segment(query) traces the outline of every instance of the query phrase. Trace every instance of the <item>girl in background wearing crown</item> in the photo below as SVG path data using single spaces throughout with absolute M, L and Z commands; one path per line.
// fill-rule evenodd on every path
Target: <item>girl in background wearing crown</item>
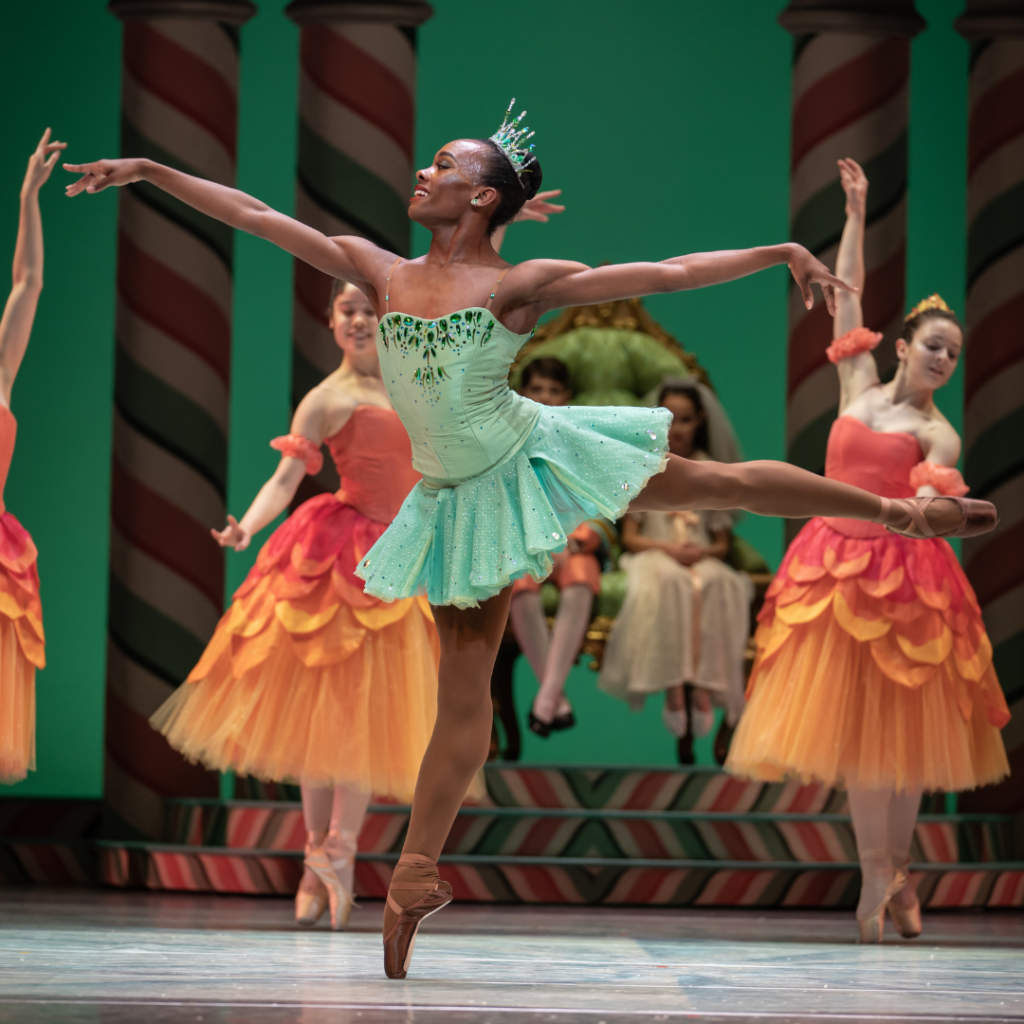
M 441 637 L 437 721 L 419 773 L 402 855 L 393 873 L 384 916 L 384 962 L 388 977 L 405 978 L 420 922 L 452 900 L 451 886 L 439 878 L 437 862 L 468 785 L 488 755 L 492 722 L 490 677 L 507 618 L 512 581 L 525 573 L 542 580 L 578 523 L 599 515 L 617 521 L 626 511 L 742 508 L 766 516 L 830 515 L 884 523 L 912 535 L 984 533 L 996 523 L 991 504 L 952 499 L 888 499 L 780 462 L 728 464 L 683 459 L 667 453 L 668 410 L 615 407 L 543 407 L 509 390 L 508 368 L 542 315 L 556 308 L 715 285 L 785 263 L 810 308 L 813 283 L 821 285 L 830 311 L 834 311 L 834 289 L 848 288 L 798 243 L 687 255 L 661 261 L 592 268 L 572 261 L 536 259 L 511 267 L 494 252 L 490 237 L 540 189 L 542 171 L 519 119 L 506 120 L 490 139 L 455 139 L 437 152 L 431 166 L 418 171 L 408 215 L 432 233 L 428 254 L 406 262 L 360 236 L 328 237 L 241 192 L 138 157 L 64 166 L 81 177 L 67 188 L 70 196 L 144 180 L 230 226 L 264 237 L 330 275 L 355 282 L 371 300 L 381 319 L 378 346 L 384 385 L 412 440 L 413 464 L 423 475 L 392 524 L 357 567 L 368 595 L 389 601 L 426 593 Z
M 65 142 L 50 142 L 51 133 L 48 127 L 30 158 L 21 190 L 19 222 L 12 272 L 12 286 L 0 322 L 0 783 L 9 784 L 23 780 L 35 766 L 35 672 L 46 665 L 36 548 L 30 535 L 4 505 L 1 496 L 14 452 L 17 424 L 10 407 L 12 388 L 28 346 L 43 282 L 43 233 L 38 192 L 48 179 Z
M 868 521 L 828 516 L 814 519 L 797 534 L 767 594 L 756 638 L 759 653 L 748 685 L 748 707 L 733 741 L 727 768 L 747 777 L 774 781 L 790 774 L 847 788 L 863 879 L 857 913 L 862 942 L 881 942 L 886 908 L 904 938 L 921 934 L 920 907 L 907 868 L 922 790 L 957 791 L 997 782 L 1009 769 L 999 730 L 1010 719 L 976 598 L 950 546 L 943 540 L 910 541 Z M 896 498 L 965 494 L 967 489 L 955 467 L 960 451 L 960 439 L 934 403 L 933 395 L 953 374 L 964 342 L 959 321 L 937 294 L 922 302 L 907 316 L 897 347 L 898 368 L 893 382 L 881 385 L 872 351 L 883 337 L 864 328 L 860 294 L 840 292 L 829 359 L 838 366 L 841 412 L 829 436 L 826 475 Z M 839 161 L 847 218 L 837 258 L 837 275 L 861 288 L 864 278 L 863 242 L 868 181 L 860 167 L 850 159 Z
M 299 781 L 307 836 L 303 872 L 295 899 L 296 923 L 310 927 L 329 909 L 332 930 L 344 930 L 352 910 L 357 844 L 371 795 L 408 803 L 435 717 L 438 640 L 429 606 L 422 596 L 386 603 L 365 593 L 353 569 L 391 521 L 416 480 L 409 440 L 384 388 L 375 343 L 379 323 L 373 305 L 355 285 L 335 279 L 327 311 L 328 326 L 342 355 L 341 366 L 305 395 L 294 413 L 290 434 L 270 442 L 282 454 L 279 465 L 242 518 L 210 533 L 221 546 L 244 551 L 253 537 L 290 506 L 306 473 L 317 474 L 322 466 L 321 445 L 328 447 L 342 485 L 336 494 L 320 494 L 302 503 L 270 536 L 187 681 L 151 716 L 151 724 L 188 758 L 220 771 L 230 770 L 268 780 Z M 543 221 L 565 208 L 547 202 L 559 191 L 540 193 L 515 218 Z

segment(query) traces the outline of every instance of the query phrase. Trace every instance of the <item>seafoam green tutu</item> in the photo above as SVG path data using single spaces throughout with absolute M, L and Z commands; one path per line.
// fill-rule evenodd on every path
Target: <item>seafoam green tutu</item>
M 518 451 L 492 469 L 457 486 L 432 489 L 421 482 L 410 492 L 397 517 L 356 568 L 368 594 L 389 600 L 425 593 L 432 604 L 471 607 L 496 595 L 518 577 L 528 574 L 541 581 L 552 572 L 552 555 L 566 547 L 566 537 L 584 520 L 598 516 L 617 520 L 651 477 L 665 469 L 670 411 L 621 407 L 546 407 Z

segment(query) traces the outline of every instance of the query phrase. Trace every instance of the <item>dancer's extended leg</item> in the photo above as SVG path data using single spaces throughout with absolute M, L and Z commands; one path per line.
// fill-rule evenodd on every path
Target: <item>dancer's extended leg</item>
M 476 772 L 484 765 L 489 748 L 493 711 L 490 693 L 490 678 L 508 614 L 511 588 L 471 610 L 444 606 L 432 608 L 441 647 L 438 683 L 437 714 L 434 729 L 419 771 L 403 853 L 393 875 L 383 922 L 385 942 L 394 929 L 399 911 L 420 901 L 437 883 L 437 861 L 457 813 Z
M 653 477 L 630 505 L 632 511 L 657 511 L 740 508 L 757 514 L 791 518 L 831 516 L 881 522 L 884 509 L 890 506 L 877 496 L 854 486 L 814 474 L 786 463 L 765 461 L 730 464 L 685 459 L 669 454 L 666 471 Z M 938 535 L 957 529 L 963 519 L 961 509 L 953 499 L 937 499 L 926 507 L 925 517 L 931 529 Z M 892 499 L 890 516 L 886 520 L 894 525 L 905 518 L 897 499 Z
M 893 866 L 905 876 L 906 882 L 892 897 L 890 911 L 898 931 L 905 937 L 915 937 L 921 933 L 920 907 L 915 886 L 909 875 L 910 850 L 921 800 L 921 789 L 915 789 L 894 793 L 889 808 L 889 848 Z
M 861 869 L 861 891 L 856 913 L 861 933 L 861 940 L 865 942 L 881 942 L 885 912 L 893 895 L 903 884 L 904 878 L 893 866 L 890 848 L 890 808 L 893 798 L 892 788 L 862 789 L 852 787 L 847 791 Z
M 295 916 L 298 923 L 307 926 L 314 925 L 328 905 L 329 899 L 326 889 L 312 865 L 316 854 L 324 844 L 329 827 L 333 795 L 331 788 L 302 783 L 301 794 L 304 819 L 307 833 L 303 871 L 295 898 Z
M 566 711 L 563 693 L 565 681 L 577 657 L 588 625 L 593 604 L 593 593 L 588 585 L 575 584 L 566 587 L 562 590 L 546 663 L 541 680 L 541 688 L 534 704 L 534 714 L 543 721 L 550 722 L 556 714 Z
M 334 788 L 329 828 L 324 846 L 324 850 L 331 862 L 338 880 L 350 896 L 354 890 L 354 868 L 359 836 L 364 822 L 371 794 L 353 787 L 339 785 Z

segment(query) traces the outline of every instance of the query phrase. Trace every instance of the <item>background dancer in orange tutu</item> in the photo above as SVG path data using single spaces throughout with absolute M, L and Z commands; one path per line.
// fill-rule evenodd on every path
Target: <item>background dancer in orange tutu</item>
M 389 603 L 366 594 L 353 569 L 392 520 L 420 474 L 413 470 L 410 441 L 384 389 L 375 343 L 379 323 L 369 300 L 355 286 L 336 280 L 331 297 L 328 322 L 344 358 L 340 367 L 306 395 L 295 412 L 290 434 L 270 442 L 282 455 L 281 462 L 240 522 L 230 515 L 225 529 L 211 532 L 220 545 L 243 551 L 254 536 L 289 506 L 305 474 L 321 470 L 321 443 L 328 445 L 341 481 L 341 490 L 305 501 L 269 538 L 190 677 L 151 718 L 152 724 L 192 761 L 267 779 L 300 781 L 307 836 L 304 873 L 296 897 L 296 921 L 312 926 L 329 905 L 333 929 L 343 929 L 350 913 L 357 842 L 371 794 L 409 802 L 435 717 L 438 639 L 426 598 L 414 597 Z M 564 208 L 547 203 L 558 191 L 539 194 L 517 219 L 544 221 Z
M 12 387 L 28 345 L 43 281 L 43 236 L 38 194 L 66 143 L 50 141 L 51 132 L 48 128 L 30 158 L 21 191 L 19 225 L 12 272 L 13 284 L 0 321 L 0 783 L 13 783 L 25 778 L 29 770 L 35 770 L 35 671 L 45 666 L 44 637 L 35 546 L 29 534 L 2 503 L 2 493 L 14 451 L 17 425 L 10 408 Z
M 796 536 L 768 593 L 757 633 L 758 655 L 748 687 L 748 707 L 734 739 L 727 765 L 734 773 L 770 781 L 791 773 L 847 788 L 862 871 L 862 890 L 857 912 L 862 941 L 881 941 L 886 907 L 903 937 L 920 935 L 920 908 L 908 871 L 910 849 L 922 790 L 956 791 L 996 782 L 1010 770 L 999 731 L 1010 715 L 992 664 L 992 650 L 974 593 L 949 545 L 940 539 L 908 540 L 868 521 L 816 517 Z M 829 437 L 826 475 L 895 498 L 968 493 L 956 468 L 961 440 L 933 402 L 933 392 L 952 376 L 964 342 L 956 316 L 936 294 L 910 312 L 897 345 L 898 368 L 893 382 L 881 385 L 872 351 L 883 336 L 864 329 L 860 294 L 839 292 L 829 357 L 837 366 L 841 387 L 840 412 Z M 837 259 L 836 275 L 860 288 L 864 279 L 863 242 L 868 181 L 853 159 L 839 163 L 847 204 L 847 219 Z

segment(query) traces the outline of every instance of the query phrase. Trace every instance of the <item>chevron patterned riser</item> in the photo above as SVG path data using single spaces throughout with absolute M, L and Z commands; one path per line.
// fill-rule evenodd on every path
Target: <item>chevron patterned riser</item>
M 603 861 L 592 867 L 576 862 L 564 866 L 487 858 L 487 863 L 442 861 L 441 876 L 452 884 L 457 900 L 475 902 L 690 906 L 811 907 L 851 908 L 856 904 L 859 887 L 858 872 L 853 864 L 802 869 L 774 862 L 757 867 L 735 865 L 718 867 L 670 862 L 663 867 Z M 301 860 L 295 853 L 248 851 L 232 853 L 102 845 L 100 852 L 100 880 L 107 885 L 167 890 L 291 896 L 295 892 L 301 869 Z M 934 866 L 915 865 L 913 875 L 925 908 L 1024 907 L 1024 870 L 1016 865 L 999 865 L 973 870 L 953 865 Z M 356 875 L 356 896 L 372 898 L 385 897 L 394 858 L 359 860 Z
M 848 819 L 831 815 L 809 820 L 790 815 L 724 814 L 714 821 L 709 815 L 669 813 L 629 816 L 614 812 L 577 815 L 531 814 L 526 809 L 466 809 L 458 816 L 445 849 L 445 854 L 558 857 L 580 857 L 840 863 L 856 860 L 856 846 Z M 293 804 L 233 805 L 180 801 L 170 807 L 166 839 L 177 844 L 300 851 L 306 839 L 301 809 Z M 926 818 L 918 822 L 912 854 L 915 861 L 936 863 L 1004 861 L 1012 857 L 1012 818 L 975 820 L 950 816 L 942 819 Z M 360 837 L 360 850 L 365 853 L 386 853 L 399 851 L 408 819 L 406 807 L 371 809 Z

